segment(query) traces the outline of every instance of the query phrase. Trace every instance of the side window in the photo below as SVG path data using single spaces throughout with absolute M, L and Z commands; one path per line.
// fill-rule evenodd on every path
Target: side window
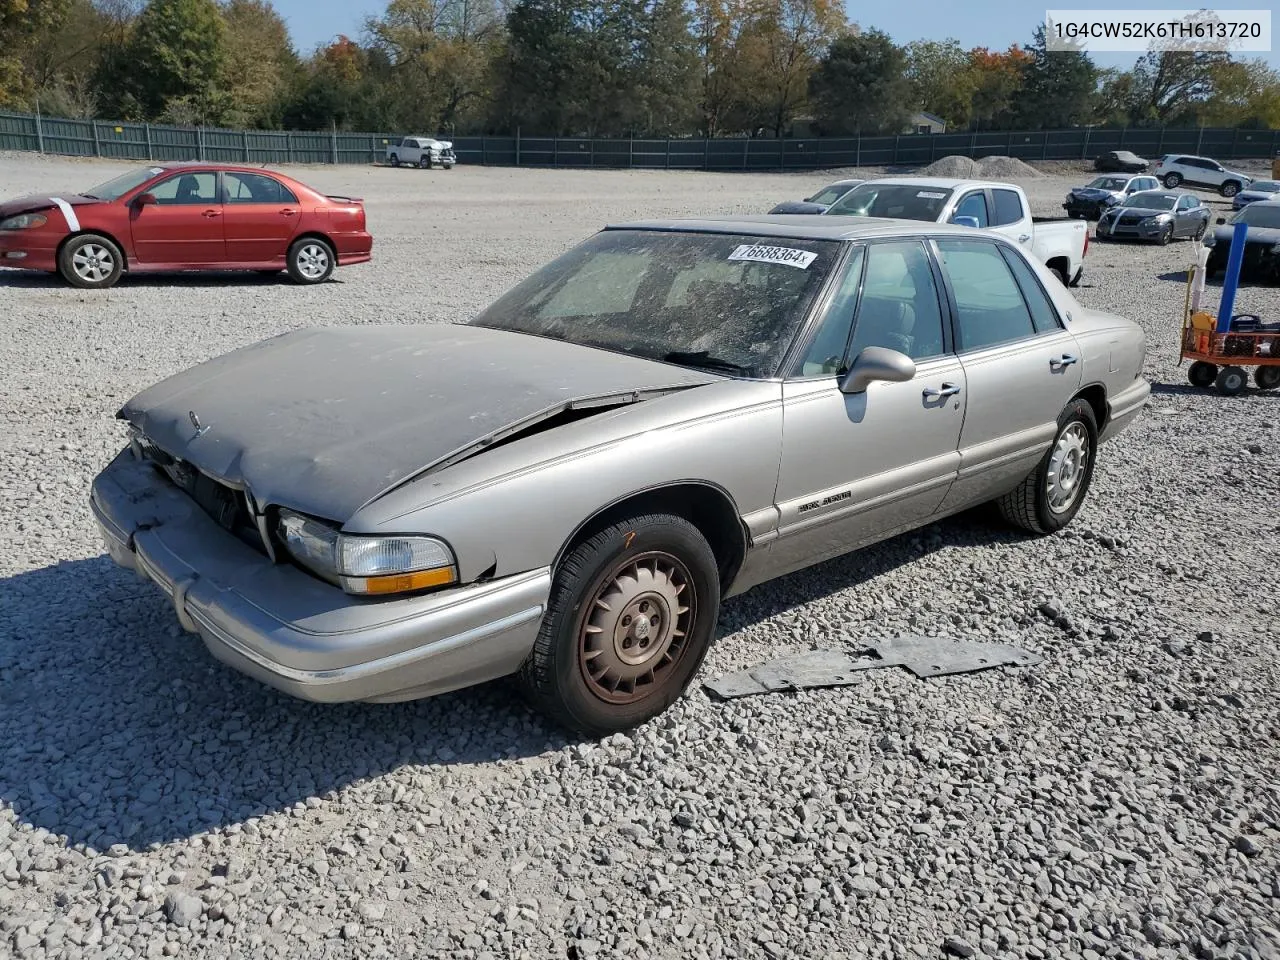
M 1061 327 L 1057 313 L 1050 298 L 1032 269 L 1016 251 L 1005 248 L 1001 250 L 1006 261 L 1013 272 L 1021 292 L 1030 310 L 1034 328 L 1037 333 L 1057 332 Z
M 297 202 L 296 197 L 280 183 L 273 178 L 262 175 L 245 173 L 224 173 L 224 189 L 227 203 L 252 203 L 289 204 Z
M 217 203 L 216 182 L 216 174 L 205 172 L 180 174 L 162 181 L 150 191 L 156 198 L 159 205 L 204 205 Z
M 1182 196 L 1179 201 L 1179 209 L 1188 210 L 1195 206 L 1195 201 L 1193 197 L 1189 196 Z
M 801 370 L 801 376 L 807 377 L 839 374 L 844 368 L 844 360 L 862 279 L 866 248 L 859 246 L 852 252 L 835 294 L 806 353 Z
M 994 201 L 995 213 L 995 226 L 1001 226 L 1015 223 L 1023 220 L 1023 212 L 1021 200 L 1016 192 L 1006 189 L 994 189 L 992 192 Z
M 1035 332 L 1031 314 L 1011 271 L 995 243 L 975 240 L 937 240 L 945 269 L 953 291 L 957 308 L 958 350 L 972 351 L 1034 336 Z
M 963 216 L 973 217 L 977 219 L 980 228 L 985 228 L 989 226 L 989 221 L 986 204 L 985 196 L 981 191 L 970 193 L 963 197 L 958 203 L 952 219 Z
M 938 356 L 944 352 L 942 313 L 930 261 L 923 245 L 917 241 L 894 241 L 868 245 L 866 273 L 856 315 L 852 340 L 848 355 L 851 360 L 867 347 L 880 346 L 899 351 L 916 360 Z

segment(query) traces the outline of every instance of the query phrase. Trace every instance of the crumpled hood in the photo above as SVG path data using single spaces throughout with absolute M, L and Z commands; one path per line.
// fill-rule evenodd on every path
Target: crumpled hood
M 828 209 L 828 205 L 809 201 L 786 201 L 778 204 L 768 212 L 772 215 L 777 214 L 822 214 Z
M 119 412 L 159 448 L 232 485 L 244 485 L 259 503 L 283 505 L 337 521 L 346 521 L 359 507 L 431 465 L 509 434 L 515 428 L 555 414 L 572 402 L 613 396 L 632 403 L 636 393 L 694 386 L 720 379 L 714 375 L 548 339 L 466 325 L 370 326 L 300 330 L 233 351 L 164 380 L 132 398 Z
M 1116 197 L 1120 194 L 1118 191 L 1107 190 L 1102 188 L 1086 187 L 1077 187 L 1070 190 L 1071 195 L 1080 199 L 1092 201 L 1098 201 Z
M 52 208 L 57 205 L 54 196 L 46 195 L 42 196 L 32 195 L 17 198 L 0 203 L 0 219 Z M 58 198 L 73 206 L 96 204 L 102 201 L 72 193 L 56 195 Z

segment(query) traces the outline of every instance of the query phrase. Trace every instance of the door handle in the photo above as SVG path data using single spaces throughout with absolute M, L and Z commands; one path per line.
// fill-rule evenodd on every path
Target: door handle
M 217 217 L 221 215 L 221 211 L 213 209 L 209 209 L 204 211 L 202 215 L 207 218 L 213 218 Z
M 296 215 L 298 211 L 291 209 L 281 209 L 280 213 L 282 216 L 291 217 Z
M 961 388 L 957 385 L 945 381 L 940 388 L 927 387 L 922 392 L 925 399 L 939 399 L 948 397 L 961 393 Z
M 1067 354 L 1063 354 L 1062 356 L 1049 359 L 1050 367 L 1055 370 L 1061 369 L 1074 364 L 1078 362 L 1078 358 L 1073 355 Z
M 1031 235 L 1027 234 L 1019 235 L 1019 242 L 1024 243 L 1028 242 L 1031 238 Z

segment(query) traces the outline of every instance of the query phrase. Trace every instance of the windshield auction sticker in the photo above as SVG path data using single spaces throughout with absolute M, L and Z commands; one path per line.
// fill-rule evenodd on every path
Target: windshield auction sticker
M 807 269 L 817 257 L 817 253 L 793 248 L 755 244 L 743 244 L 735 248 L 728 258 L 731 261 L 745 261 L 778 264 Z

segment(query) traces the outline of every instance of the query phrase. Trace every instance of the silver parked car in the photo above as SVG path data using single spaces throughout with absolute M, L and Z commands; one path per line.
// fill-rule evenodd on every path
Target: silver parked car
M 1152 190 L 1132 194 L 1119 204 L 1111 207 L 1100 217 L 1095 232 L 1096 239 L 1140 239 L 1166 245 L 1176 238 L 1200 240 L 1207 230 L 1211 216 L 1210 208 L 1194 194 Z
M 131 443 L 93 482 L 91 505 L 114 560 L 155 581 L 170 596 L 178 620 L 224 662 L 294 695 L 318 701 L 390 701 L 422 697 L 516 673 L 532 702 L 565 724 L 596 735 L 628 728 L 662 712 L 688 685 L 712 641 L 721 600 L 749 587 L 992 499 L 1021 528 L 1048 534 L 1070 523 L 1086 496 L 1099 446 L 1137 417 L 1147 397 L 1144 333 L 1128 320 L 1086 309 L 1013 242 L 962 227 L 891 220 L 766 216 L 716 220 L 647 222 L 605 229 L 524 280 L 468 324 L 304 329 L 234 351 L 149 387 L 122 407 Z

